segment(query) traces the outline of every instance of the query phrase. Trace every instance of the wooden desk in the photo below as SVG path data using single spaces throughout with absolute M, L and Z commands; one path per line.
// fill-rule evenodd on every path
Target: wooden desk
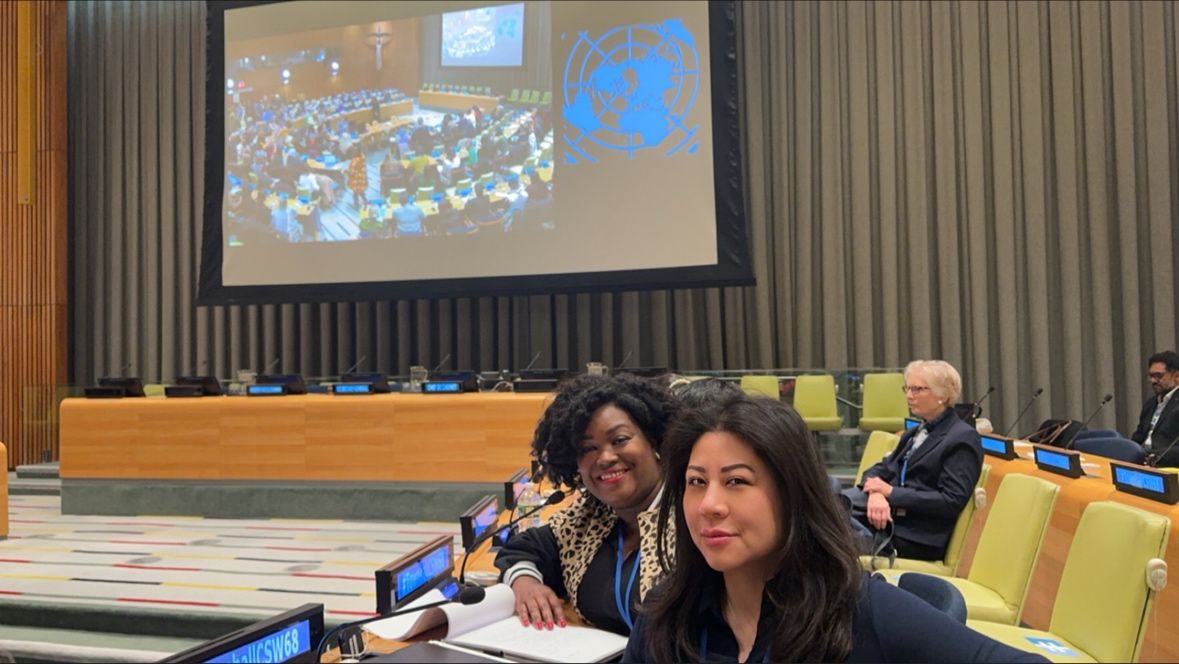
M 420 90 L 418 94 L 418 106 L 430 106 L 464 111 L 468 110 L 473 106 L 477 106 L 488 113 L 497 109 L 499 102 L 498 97 Z
M 1179 569 L 1179 505 L 1166 505 L 1117 491 L 1109 480 L 1111 473 L 1108 460 L 1098 456 L 1082 455 L 1086 477 L 1074 479 L 1039 470 L 1030 459 L 1005 460 L 987 455 L 983 461 L 992 468 L 987 482 L 988 508 L 981 509 L 968 534 L 958 575 L 967 577 L 989 506 L 995 498 L 1003 477 L 1012 472 L 1032 475 L 1054 483 L 1061 487 L 1040 554 L 1033 571 L 1022 620 L 1033 628 L 1048 630 L 1053 605 L 1069 548 L 1082 513 L 1090 502 L 1108 500 L 1139 508 L 1168 517 L 1173 522 L 1165 558 L 1172 568 Z M 1155 597 L 1147 623 L 1140 661 L 1145 662 L 1179 661 L 1179 589 L 1172 583 Z M 1030 446 L 1017 444 L 1017 449 L 1030 455 Z
M 394 394 L 362 396 L 296 395 L 280 397 L 208 397 L 184 399 L 142 398 L 110 399 L 65 399 L 60 407 L 61 478 L 145 479 L 411 481 L 498 482 L 529 463 L 529 440 L 552 394 L 481 393 L 448 395 Z

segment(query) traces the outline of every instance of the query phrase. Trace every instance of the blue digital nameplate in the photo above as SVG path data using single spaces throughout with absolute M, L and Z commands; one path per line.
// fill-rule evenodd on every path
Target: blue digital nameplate
M 260 663 L 265 664 L 287 662 L 310 651 L 312 647 L 310 641 L 311 629 L 309 620 L 302 620 L 229 651 L 206 661 L 210 664 Z
M 423 587 L 433 579 L 444 572 L 454 564 L 451 558 L 450 547 L 440 547 L 424 556 L 414 564 L 398 573 L 396 579 L 395 601 L 399 603 Z
M 1111 462 L 1112 480 L 1117 490 L 1166 504 L 1176 504 L 1179 500 L 1179 475 L 1142 466 L 1124 465 L 1117 462 Z
M 446 381 L 431 381 L 423 384 L 423 393 L 446 393 L 450 394 L 462 392 L 462 385 L 460 382 Z
M 1035 445 L 1033 449 L 1035 462 L 1039 469 L 1075 478 L 1080 477 L 1085 474 L 1080 465 L 1079 453 L 1072 451 L 1056 451 L 1040 445 Z
M 1015 451 L 1013 441 L 993 437 L 986 435 L 981 435 L 980 442 L 983 450 L 986 454 L 1010 460 L 1018 457 Z
M 284 385 L 278 384 L 263 384 L 259 385 L 251 385 L 247 386 L 247 396 L 280 396 L 286 394 L 286 389 Z
M 373 394 L 373 387 L 371 383 L 338 383 L 333 386 L 333 394 L 350 395 Z
M 920 426 L 921 422 L 920 420 L 913 418 L 905 418 L 904 425 L 906 430 L 918 427 Z

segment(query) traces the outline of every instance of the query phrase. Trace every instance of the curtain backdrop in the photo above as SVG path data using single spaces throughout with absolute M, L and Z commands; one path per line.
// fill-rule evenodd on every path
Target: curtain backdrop
M 264 368 L 278 357 L 278 370 L 332 376 L 365 356 L 361 369 L 404 373 L 414 364 L 480 369 L 520 368 L 539 353 L 535 366 L 579 367 L 590 361 L 691 369 L 896 367 L 914 358 L 943 357 L 961 368 L 968 397 L 996 385 L 987 412 L 1002 429 L 1038 386 L 1048 390 L 1023 422 L 1025 430 L 1048 416 L 1083 418 L 1108 391 L 1117 398 L 1094 422 L 1131 429 L 1146 389 L 1143 361 L 1152 350 L 1175 347 L 1177 211 L 1179 204 L 1179 20 L 1174 3 L 1046 2 L 751 2 L 740 5 L 747 204 L 757 285 L 750 288 L 340 304 L 194 308 L 202 188 L 204 4 L 193 2 L 76 2 L 69 4 L 72 286 L 71 368 L 75 383 L 125 371 L 155 382 L 190 372 L 230 376 L 238 368 Z

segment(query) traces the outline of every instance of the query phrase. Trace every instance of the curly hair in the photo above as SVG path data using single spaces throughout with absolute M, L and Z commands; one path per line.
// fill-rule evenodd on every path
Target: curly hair
M 580 482 L 577 467 L 581 452 L 581 443 L 591 419 L 596 411 L 605 405 L 614 405 L 627 413 L 640 429 L 654 451 L 658 452 L 670 421 L 676 410 L 676 403 L 666 388 L 652 381 L 624 373 L 611 376 L 583 375 L 564 383 L 537 425 L 532 443 L 532 454 L 542 465 L 544 475 L 555 485 L 574 487 Z

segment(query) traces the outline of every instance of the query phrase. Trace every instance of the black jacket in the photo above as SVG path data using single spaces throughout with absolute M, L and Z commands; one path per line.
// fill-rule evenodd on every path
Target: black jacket
M 865 577 L 861 586 L 853 620 L 853 646 L 846 662 L 1047 662 L 1045 658 L 1004 645 L 966 627 L 912 594 L 878 579 Z M 710 592 L 708 600 L 698 610 L 696 631 L 707 632 L 707 639 L 693 642 L 706 642 L 707 653 L 678 653 L 676 660 L 683 662 L 735 662 L 738 654 L 737 641 L 721 612 L 720 592 Z M 746 662 L 778 661 L 769 650 L 776 622 L 769 601 L 764 601 L 754 645 Z M 646 618 L 640 616 L 629 639 L 621 662 L 648 662 L 645 633 Z
M 1179 435 L 1179 391 L 1169 401 L 1162 412 L 1151 437 L 1152 443 L 1152 451 L 1156 454 L 1161 454 Z M 1157 396 L 1153 395 L 1144 402 L 1137 428 L 1130 438 L 1140 444 L 1144 443 L 1150 431 L 1150 425 L 1153 414 L 1158 402 Z M 1165 467 L 1179 466 L 1179 444 L 1158 464 Z
M 958 417 L 952 409 L 947 409 L 932 422 L 925 425 L 929 433 L 927 440 L 911 455 L 902 485 L 901 474 L 904 459 L 920 427 L 908 430 L 901 438 L 895 451 L 865 472 L 864 478 L 878 477 L 894 487 L 888 501 L 893 510 L 894 527 L 897 537 L 932 547 L 945 547 L 960 513 L 972 496 L 981 471 L 982 453 L 978 432 Z

